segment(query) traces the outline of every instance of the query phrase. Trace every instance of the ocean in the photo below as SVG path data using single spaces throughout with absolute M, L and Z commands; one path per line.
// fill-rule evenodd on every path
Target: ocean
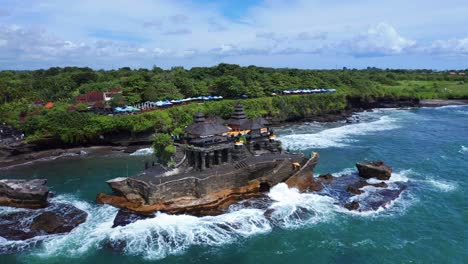
M 118 209 L 105 205 L 95 205 L 96 193 L 110 191 L 104 181 L 112 178 L 130 176 L 143 170 L 148 151 L 143 150 L 132 156 L 70 157 L 0 171 L 0 178 L 47 178 L 49 187 L 57 195 L 53 200 L 72 204 L 88 213 L 88 220 L 70 233 L 21 242 L 8 241 L 0 237 L 0 263 L 236 263 L 468 263 L 468 121 L 468 106 L 447 107 L 408 109 L 382 109 L 356 114 L 361 122 L 349 124 L 344 122 L 328 123 L 305 123 L 284 126 L 274 129 L 286 150 L 303 152 L 308 155 L 313 151 L 319 152 L 320 160 L 315 170 L 316 175 L 330 172 L 338 176 L 355 171 L 354 163 L 365 160 L 383 160 L 394 169 L 391 182 L 404 182 L 408 187 L 399 198 L 386 207 L 372 212 L 351 212 L 337 205 L 333 198 L 319 194 L 301 193 L 282 184 L 273 187 L 267 195 L 274 201 L 269 207 L 275 209 L 274 215 L 267 219 L 264 214 L 265 210 L 233 205 L 228 213 L 218 216 L 200 217 L 160 214 L 154 218 L 138 221 L 124 227 L 110 228 Z M 110 250 L 108 245 L 117 241 L 125 241 L 120 251 Z M 19 209 L 0 207 L 0 214 Z

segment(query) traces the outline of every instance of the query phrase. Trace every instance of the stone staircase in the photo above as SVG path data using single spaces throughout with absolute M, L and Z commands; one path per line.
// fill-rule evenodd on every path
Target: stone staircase
M 243 161 L 240 161 L 236 163 L 234 167 L 237 169 L 246 168 L 248 167 L 248 164 L 247 163 Z

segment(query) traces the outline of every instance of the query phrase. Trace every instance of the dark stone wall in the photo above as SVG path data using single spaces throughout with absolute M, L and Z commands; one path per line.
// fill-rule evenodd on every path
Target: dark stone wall
M 247 167 L 230 171 L 223 171 L 222 173 L 213 175 L 202 179 L 189 177 L 167 182 L 159 185 L 153 185 L 146 199 L 149 204 L 153 204 L 162 201 L 187 196 L 198 198 L 208 194 L 226 189 L 236 188 L 248 185 L 250 180 L 258 179 L 261 182 L 266 182 L 271 186 L 283 181 L 296 172 L 292 168 L 292 164 L 293 160 L 284 159 L 256 164 L 251 164 Z

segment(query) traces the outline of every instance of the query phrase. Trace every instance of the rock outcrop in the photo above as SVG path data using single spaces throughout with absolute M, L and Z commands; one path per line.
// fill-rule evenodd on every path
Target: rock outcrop
M 380 180 L 386 180 L 390 179 L 391 174 L 393 170 L 382 161 L 374 161 L 372 162 L 365 162 L 361 163 L 361 162 L 356 163 L 356 166 L 359 172 L 360 176 L 367 179 L 372 178 L 376 178 Z
M 47 206 L 47 200 L 49 192 L 47 185 L 46 187 L 47 180 L 43 179 L 37 179 L 33 180 L 0 180 L 0 206 L 6 206 L 22 208 L 29 208 L 33 209 L 38 208 L 43 208 Z
M 0 237 L 9 240 L 24 240 L 39 236 L 64 233 L 69 232 L 87 220 L 87 213 L 69 204 L 64 204 L 58 203 L 56 204 L 52 204 L 46 208 L 31 210 L 24 210 L 3 214 L 0 215 Z
M 186 171 L 173 174 L 165 174 L 157 176 L 150 170 L 138 176 L 126 178 L 117 178 L 107 182 L 114 194 L 98 194 L 96 202 L 112 205 L 116 207 L 126 209 L 138 214 L 151 215 L 158 211 L 173 214 L 189 214 L 197 216 L 220 214 L 233 204 L 242 200 L 260 197 L 274 185 L 281 182 L 286 182 L 290 186 L 303 190 L 316 191 L 323 188 L 320 182 L 315 182 L 312 171 L 319 159 L 318 153 L 308 159 L 301 154 L 273 154 L 251 156 L 233 164 L 219 164 L 209 170 L 193 172 L 193 168 Z
M 82 223 L 86 221 L 87 213 L 69 204 L 57 203 L 49 203 L 48 198 L 51 196 L 45 179 L 25 180 L 4 179 L 6 180 L 0 180 L 0 206 L 16 207 L 22 209 L 10 209 L 0 214 L 0 237 L 9 240 L 24 240 L 39 236 L 64 233 L 69 232 Z

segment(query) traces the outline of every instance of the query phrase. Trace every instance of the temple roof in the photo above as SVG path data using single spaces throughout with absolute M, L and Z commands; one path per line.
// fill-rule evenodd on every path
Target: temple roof
M 231 117 L 227 122 L 228 126 L 229 125 L 241 126 L 245 121 L 247 121 L 243 106 L 241 105 L 243 104 L 238 103 L 237 105 L 236 103 L 235 109 Z
M 247 120 L 240 125 L 240 129 L 245 130 L 258 130 L 262 128 L 264 128 L 269 125 L 269 122 L 263 118 L 261 117 L 253 119 L 251 119 Z
M 206 121 L 203 113 L 197 113 L 195 116 L 195 123 L 192 124 L 186 127 L 185 131 L 189 134 L 199 137 L 205 137 L 209 136 L 220 135 L 229 131 L 230 130 L 226 127 L 215 122 L 212 122 Z

